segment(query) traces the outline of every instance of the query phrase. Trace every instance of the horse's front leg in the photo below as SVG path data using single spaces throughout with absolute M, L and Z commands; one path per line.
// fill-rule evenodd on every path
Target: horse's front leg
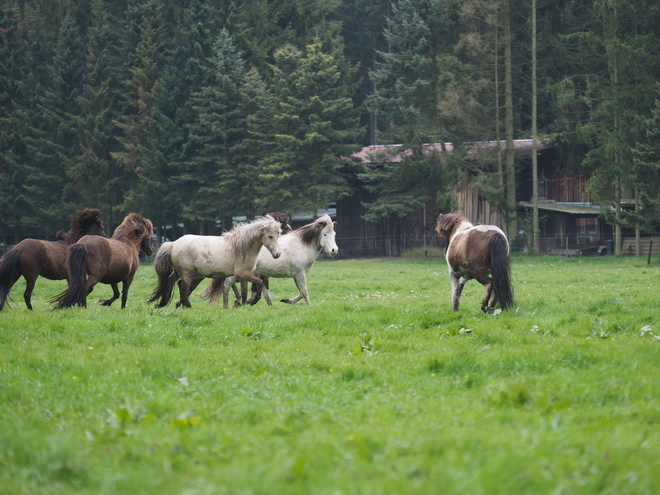
M 102 299 L 98 301 L 98 304 L 104 306 L 110 306 L 113 302 L 119 298 L 120 293 L 118 288 L 118 284 L 114 283 L 110 284 L 113 292 L 113 296 L 109 299 Z M 122 304 L 122 308 L 124 307 Z
M 281 302 L 289 303 L 290 304 L 294 304 L 300 300 L 300 299 L 304 298 L 307 305 L 311 305 L 309 298 L 307 289 L 306 284 L 306 275 L 303 271 L 302 274 L 298 274 L 294 277 L 294 281 L 300 293 L 295 297 L 293 299 L 287 298 L 282 299 Z
M 264 282 L 259 277 L 246 270 L 237 275 L 241 280 L 241 297 L 243 301 L 247 301 L 247 294 L 248 282 L 251 282 L 258 287 L 259 292 L 263 289 Z
M 259 288 L 253 284 L 251 290 L 251 295 L 248 301 L 250 305 L 254 305 L 260 300 L 262 292 L 265 290 L 268 290 L 268 283 L 269 277 L 261 275 L 260 277 L 263 282 L 263 289 L 259 291 Z
M 134 278 L 135 277 L 131 276 L 130 277 L 123 281 L 122 288 L 122 297 L 121 308 L 123 309 L 126 307 L 128 292 Z

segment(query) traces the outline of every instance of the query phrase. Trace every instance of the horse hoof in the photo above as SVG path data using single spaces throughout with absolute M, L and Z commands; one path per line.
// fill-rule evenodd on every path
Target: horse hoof
M 284 298 L 279 301 L 287 304 L 292 304 L 291 299 L 289 298 Z
M 107 300 L 99 300 L 98 303 L 99 305 L 104 306 L 109 306 L 111 305 L 111 301 Z
M 181 307 L 182 305 L 180 300 L 177 300 L 175 303 L 175 309 L 177 309 Z

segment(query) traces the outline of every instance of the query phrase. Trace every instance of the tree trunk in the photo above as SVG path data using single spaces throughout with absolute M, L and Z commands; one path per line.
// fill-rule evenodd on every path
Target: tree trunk
M 532 252 L 539 255 L 539 223 L 538 200 L 538 169 L 537 146 L 537 34 L 536 11 L 536 0 L 532 0 L 532 210 L 533 221 L 532 224 Z
M 507 216 L 507 234 L 510 241 L 514 240 L 517 234 L 516 195 L 516 185 L 514 151 L 514 142 L 513 94 L 512 83 L 512 39 L 510 19 L 511 13 L 511 0 L 506 0 L 505 4 L 506 8 L 504 21 L 505 33 L 504 39 L 505 47 L 505 122 L 506 144 L 506 200 L 508 209 Z

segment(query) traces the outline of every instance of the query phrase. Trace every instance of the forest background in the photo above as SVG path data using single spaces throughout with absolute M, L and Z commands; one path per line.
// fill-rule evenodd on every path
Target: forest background
M 469 182 L 497 208 L 510 216 L 515 210 L 516 166 L 510 144 L 515 137 L 539 137 L 560 151 L 562 167 L 590 175 L 588 190 L 594 202 L 614 207 L 605 210 L 611 224 L 651 229 L 660 216 L 660 5 L 652 0 L 397 0 L 0 0 L 0 228 L 3 234 L 35 228 L 49 235 L 69 222 L 73 210 L 97 206 L 111 229 L 131 210 L 153 220 L 158 229 L 167 224 L 186 232 L 210 233 L 219 220 L 224 227 L 236 216 L 252 217 L 270 211 L 316 211 L 350 193 L 357 183 L 366 187 L 377 199 L 366 206 L 368 219 L 409 213 L 429 199 L 450 206 L 453 190 Z M 365 145 L 401 143 L 413 151 L 404 161 L 366 165 L 346 158 Z M 468 161 L 464 143 L 506 139 L 503 152 Z M 423 153 L 423 143 L 453 141 L 456 152 Z M 632 197 L 637 208 L 623 211 L 621 203 Z

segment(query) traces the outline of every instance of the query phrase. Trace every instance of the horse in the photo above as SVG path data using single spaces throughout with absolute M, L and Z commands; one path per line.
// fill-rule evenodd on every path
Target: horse
M 255 269 L 257 257 L 262 246 L 266 247 L 274 259 L 282 254 L 278 243 L 281 233 L 281 224 L 269 215 L 251 222 L 242 223 L 220 236 L 186 235 L 174 241 L 164 243 L 159 250 L 154 261 L 154 267 L 159 278 L 148 303 L 160 300 L 156 305 L 157 309 L 166 306 L 171 298 L 175 282 L 179 281 L 180 300 L 175 307 L 184 306 L 190 308 L 189 296 L 194 282 L 199 283 L 204 277 L 217 278 L 235 276 L 255 283 L 259 286 L 263 285 L 262 280 L 251 273 Z
M 289 223 L 289 215 L 279 212 L 267 213 L 281 224 L 282 232 L 282 236 L 294 231 Z M 230 284 L 236 298 L 236 302 L 235 305 L 238 306 L 247 302 L 247 290 L 243 290 L 243 284 L 248 283 L 241 279 L 241 291 L 238 290 L 235 283 Z M 260 298 L 262 287 L 268 287 L 268 277 L 264 275 L 259 275 L 264 285 L 260 287 L 253 283 L 251 289 L 252 295 L 257 294 Z M 196 288 L 203 279 L 203 277 L 199 277 L 195 279 L 191 285 L 190 294 Z M 242 298 L 242 294 L 246 294 L 244 301 Z M 235 280 L 235 277 L 230 277 L 234 280 Z M 212 282 L 216 280 L 218 279 L 212 279 Z
M 69 273 L 67 289 L 51 300 L 57 310 L 76 305 L 87 307 L 87 297 L 97 283 L 110 284 L 114 295 L 109 299 L 98 300 L 98 305 L 109 306 L 119 298 L 118 282 L 122 282 L 122 295 L 121 308 L 125 309 L 129 290 L 139 265 L 139 251 L 143 251 L 150 256 L 153 251 L 152 239 L 153 233 L 153 223 L 134 212 L 125 217 L 122 223 L 115 230 L 111 239 L 94 236 L 84 236 L 75 244 L 69 247 L 66 260 Z
M 439 214 L 435 230 L 444 238 L 446 245 L 446 257 L 452 289 L 452 310 L 458 312 L 461 293 L 467 281 L 474 278 L 485 287 L 485 295 L 482 302 L 481 308 L 484 313 L 492 313 L 498 301 L 502 310 L 511 307 L 514 301 L 510 274 L 509 255 L 509 243 L 503 231 L 495 225 L 474 225 L 466 218 L 456 213 Z
M 57 241 L 48 241 L 36 239 L 24 239 L 6 254 L 0 265 L 0 310 L 2 310 L 13 286 L 22 275 L 25 279 L 26 285 L 24 296 L 25 303 L 28 309 L 32 311 L 31 297 L 38 275 L 51 280 L 62 280 L 67 278 L 68 274 L 65 264 L 67 253 L 67 248 L 86 235 L 106 236 L 105 231 L 101 218 L 101 211 L 97 209 L 85 209 L 76 213 L 71 222 L 69 232 L 59 231 L 56 236 Z
M 322 250 L 333 256 L 337 254 L 338 248 L 335 242 L 336 233 L 334 229 L 336 223 L 327 215 L 323 215 L 315 221 L 281 237 L 282 256 L 273 260 L 263 248 L 259 254 L 254 274 L 263 276 L 279 278 L 293 278 L 300 293 L 296 297 L 280 299 L 283 303 L 294 304 L 304 297 L 306 305 L 311 305 L 306 284 L 306 276 L 312 268 L 315 261 Z M 215 279 L 206 288 L 202 294 L 204 298 L 214 302 L 223 294 L 223 307 L 228 308 L 228 291 L 233 282 L 233 276 L 225 279 Z M 270 291 L 267 282 L 263 285 L 263 293 L 268 305 L 272 305 Z M 249 302 L 254 306 L 261 296 L 258 292 L 253 291 L 252 297 Z

